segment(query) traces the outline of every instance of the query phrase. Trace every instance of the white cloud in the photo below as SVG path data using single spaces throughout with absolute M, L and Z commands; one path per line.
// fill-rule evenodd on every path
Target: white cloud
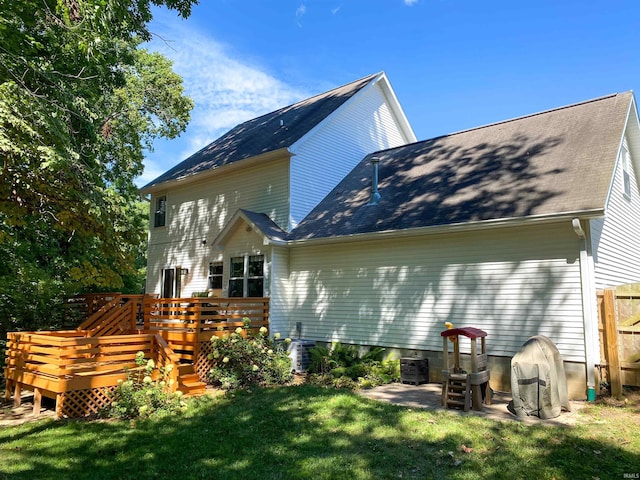
M 300 4 L 296 10 L 295 14 L 297 21 L 297 25 L 302 28 L 302 25 L 300 21 L 302 17 L 306 14 L 307 9 L 305 4 L 303 3 L 301 4 Z
M 174 62 L 174 70 L 183 77 L 186 94 L 192 98 L 195 104 L 191 114 L 191 121 L 185 133 L 178 139 L 167 142 L 157 142 L 154 152 L 148 155 L 145 161 L 145 171 L 139 180 L 139 184 L 144 184 L 206 145 L 239 123 L 308 97 L 308 93 L 292 87 L 254 66 L 233 57 L 224 46 L 209 36 L 195 30 L 183 21 L 166 19 L 160 14 L 160 20 L 151 23 L 152 31 L 158 35 L 147 48 L 161 52 Z
M 418 3 L 418 0 L 403 0 L 404 4 L 408 6 L 412 6 Z

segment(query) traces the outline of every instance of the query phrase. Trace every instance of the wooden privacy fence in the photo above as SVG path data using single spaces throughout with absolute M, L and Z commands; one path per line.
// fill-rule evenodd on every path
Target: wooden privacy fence
M 621 397 L 623 385 L 640 386 L 640 284 L 631 284 L 617 287 L 613 289 L 606 289 L 597 293 L 598 304 L 601 357 L 601 366 L 611 387 L 613 397 Z
M 14 404 L 20 405 L 21 391 L 24 387 L 34 391 L 34 413 L 39 413 L 42 396 L 56 399 L 56 416 L 77 417 L 95 413 L 110 402 L 109 394 L 119 382 L 126 379 L 126 370 L 137 368 L 135 361 L 137 352 L 143 351 L 146 359 L 153 359 L 157 367 L 174 366 L 169 374 L 172 381 L 171 388 L 174 392 L 178 385 L 178 358 L 161 337 L 151 334 L 136 334 L 89 337 L 72 332 L 13 332 L 8 334 L 7 359 L 5 374 L 7 382 L 6 397 L 14 393 Z

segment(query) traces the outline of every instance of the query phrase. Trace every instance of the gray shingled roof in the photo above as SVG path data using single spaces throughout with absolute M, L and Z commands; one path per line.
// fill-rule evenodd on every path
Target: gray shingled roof
M 632 95 L 627 92 L 404 146 L 372 154 L 363 159 L 352 171 L 290 234 L 289 240 L 332 237 L 348 235 L 534 216 L 550 216 L 565 213 L 603 211 Z M 372 155 L 379 158 L 379 191 L 382 197 L 378 204 L 369 206 L 372 168 L 370 162 Z
M 240 209 L 254 225 L 271 240 L 282 241 L 286 240 L 287 232 L 282 229 L 265 214 L 251 211 L 244 209 Z
M 142 190 L 161 183 L 182 178 L 262 154 L 291 146 L 380 74 L 374 74 L 329 91 L 240 124 L 227 133 L 152 181 L 141 189 Z

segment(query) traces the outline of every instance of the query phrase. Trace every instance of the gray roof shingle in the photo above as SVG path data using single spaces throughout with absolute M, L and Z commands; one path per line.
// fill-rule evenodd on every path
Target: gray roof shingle
M 265 214 L 244 209 L 240 209 L 244 214 L 257 228 L 271 240 L 280 241 L 285 241 L 287 234 L 287 232 L 282 229 Z
M 186 177 L 262 154 L 291 146 L 380 74 L 373 74 L 342 86 L 240 124 L 216 140 L 144 186 L 142 190 L 161 183 Z
M 532 115 L 374 153 L 364 158 L 351 172 L 289 235 L 290 240 L 330 237 L 504 219 L 555 215 L 574 212 L 592 212 L 604 210 L 619 146 L 633 94 L 628 92 L 609 96 Z M 379 158 L 379 191 L 382 199 L 375 205 L 369 205 L 372 170 L 370 162 L 372 156 Z

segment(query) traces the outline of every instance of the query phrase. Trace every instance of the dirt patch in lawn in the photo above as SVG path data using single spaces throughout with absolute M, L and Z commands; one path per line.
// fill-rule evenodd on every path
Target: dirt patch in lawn
M 33 393 L 27 393 L 22 396 L 20 407 L 13 407 L 13 399 L 6 401 L 4 395 L 0 401 L 0 426 L 12 426 L 40 420 L 47 418 L 55 418 L 55 402 L 50 399 L 43 398 L 41 408 L 38 415 L 34 415 L 33 408 Z

